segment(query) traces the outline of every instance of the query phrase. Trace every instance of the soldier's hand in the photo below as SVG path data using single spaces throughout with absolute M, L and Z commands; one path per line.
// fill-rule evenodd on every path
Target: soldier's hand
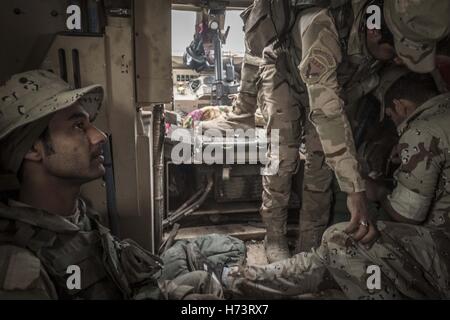
M 357 193 L 352 193 L 348 194 L 347 201 L 347 207 L 351 214 L 351 220 L 345 231 L 346 233 L 350 234 L 355 241 L 360 243 L 366 246 L 366 248 L 370 248 L 373 244 L 379 237 L 379 233 L 376 227 L 376 224 L 371 220 L 367 204 L 367 199 L 364 191 Z

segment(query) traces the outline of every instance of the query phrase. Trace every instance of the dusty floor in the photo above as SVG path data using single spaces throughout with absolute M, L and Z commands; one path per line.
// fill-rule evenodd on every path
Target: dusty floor
M 248 265 L 263 265 L 268 264 L 268 262 L 265 254 L 264 245 L 263 241 L 258 241 L 252 240 L 246 242 L 247 252 L 247 261 L 246 261 Z

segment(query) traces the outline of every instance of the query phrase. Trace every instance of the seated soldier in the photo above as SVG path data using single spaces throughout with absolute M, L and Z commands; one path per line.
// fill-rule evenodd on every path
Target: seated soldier
M 264 266 L 248 266 L 242 270 L 226 270 L 225 284 L 235 296 L 245 295 L 266 298 L 284 297 L 316 292 L 338 286 L 349 299 L 446 299 L 450 298 L 450 185 L 447 180 L 450 175 L 450 160 L 448 156 L 450 139 L 450 94 L 440 95 L 431 76 L 414 74 L 400 71 L 384 96 L 387 114 L 396 123 L 400 139 L 398 146 L 402 164 L 396 173 L 396 186 L 392 193 L 374 183 L 368 182 L 368 194 L 372 200 L 379 201 L 383 209 L 389 213 L 393 221 L 375 221 L 380 232 L 378 240 L 367 247 L 358 242 L 360 235 L 344 232 L 348 223 L 337 224 L 327 229 L 317 250 L 297 254 L 292 258 Z
M 145 250 L 131 240 L 119 241 L 110 234 L 109 230 L 101 225 L 96 215 L 88 209 L 79 197 L 81 185 L 104 176 L 102 146 L 106 141 L 106 135 L 92 124 L 103 100 L 103 89 L 97 85 L 74 90 L 66 83 L 50 72 L 35 70 L 13 76 L 0 90 L 0 136 L 1 146 L 0 159 L 1 171 L 16 175 L 21 183 L 17 199 L 10 199 L 7 204 L 0 204 L 0 299 L 168 299 L 199 298 L 198 294 L 206 294 L 207 298 L 222 298 L 222 288 L 216 277 L 204 271 L 194 271 L 166 281 L 160 281 L 162 264 L 160 259 Z M 74 266 L 79 267 L 81 283 L 71 282 L 68 271 Z

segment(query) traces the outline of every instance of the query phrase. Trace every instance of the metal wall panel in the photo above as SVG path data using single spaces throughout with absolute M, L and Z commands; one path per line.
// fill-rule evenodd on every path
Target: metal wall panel
M 13 1 L 0 1 L 0 83 L 4 82 L 12 75 L 20 72 L 38 68 L 41 62 L 48 50 L 54 37 L 55 33 L 66 30 L 65 22 L 67 15 L 66 16 L 67 1 L 63 0 L 15 0 Z
M 135 17 L 134 26 L 135 38 L 137 102 L 140 104 L 169 103 L 172 101 L 172 67 L 171 62 L 172 58 L 171 45 L 171 2 L 166 0 L 135 0 L 133 10 Z

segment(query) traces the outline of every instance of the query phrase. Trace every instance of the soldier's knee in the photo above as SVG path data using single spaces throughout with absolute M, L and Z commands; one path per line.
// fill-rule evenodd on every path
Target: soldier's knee
M 347 225 L 347 223 L 339 223 L 330 227 L 325 231 L 323 236 L 322 239 L 322 243 L 326 244 L 329 249 L 338 249 L 345 248 L 350 238 L 348 234 L 344 232 L 345 229 Z

